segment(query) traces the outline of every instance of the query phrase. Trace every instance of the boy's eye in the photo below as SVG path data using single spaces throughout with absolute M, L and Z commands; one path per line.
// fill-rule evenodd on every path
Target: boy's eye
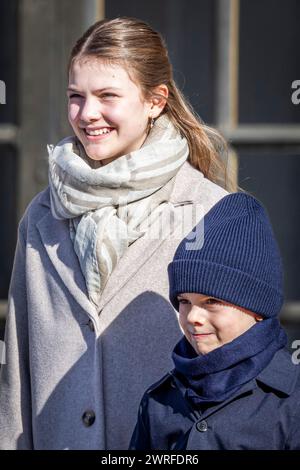
M 219 304 L 221 302 L 217 299 L 213 298 L 210 298 L 206 300 L 205 303 L 209 305 Z
M 190 303 L 187 299 L 181 298 L 176 299 L 178 300 L 178 302 L 182 304 L 186 304 Z

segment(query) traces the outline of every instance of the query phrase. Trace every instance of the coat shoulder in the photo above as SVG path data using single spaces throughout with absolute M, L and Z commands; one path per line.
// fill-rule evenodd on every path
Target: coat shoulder
M 271 361 L 264 370 L 263 369 L 256 379 L 258 383 L 262 383 L 270 387 L 275 391 L 287 397 L 290 404 L 295 404 L 300 403 L 300 374 L 299 365 L 295 363 L 294 354 L 290 354 L 286 347 L 284 347 L 276 352 Z M 291 406 L 294 410 L 294 405 Z
M 205 210 L 205 212 L 209 211 L 216 203 L 224 197 L 229 194 L 226 190 L 211 181 L 206 178 L 203 178 L 202 186 L 201 188 L 200 199 L 203 203 Z
M 295 359 L 294 355 L 297 357 L 299 354 L 295 354 L 291 354 L 287 348 L 288 347 L 284 347 L 277 352 L 274 358 L 281 370 L 281 380 L 282 384 L 286 387 L 287 392 L 293 393 L 293 392 L 297 393 L 300 399 L 300 378 L 299 359 Z
M 164 375 L 161 379 L 154 383 L 147 389 L 146 393 L 149 397 L 153 397 L 163 392 L 170 390 L 170 388 L 174 388 L 174 384 L 172 375 L 169 371 L 168 373 Z
M 222 198 L 229 194 L 225 189 L 205 177 L 199 170 L 194 168 L 187 160 L 180 170 L 177 177 L 174 190 L 173 199 L 192 199 L 194 203 L 201 204 L 205 213 L 218 202 Z
M 25 229 L 26 230 L 28 226 L 33 223 L 37 223 L 45 214 L 49 213 L 50 209 L 50 191 L 49 186 L 36 195 L 31 201 L 28 205 L 21 219 L 19 224 L 21 231 Z
M 278 352 L 278 354 L 280 363 L 284 369 L 286 376 L 283 376 L 282 381 L 290 394 L 291 397 L 295 400 L 295 404 L 297 404 L 297 411 L 300 416 L 300 380 L 299 357 L 299 352 L 295 351 L 295 353 L 291 354 L 286 347 Z

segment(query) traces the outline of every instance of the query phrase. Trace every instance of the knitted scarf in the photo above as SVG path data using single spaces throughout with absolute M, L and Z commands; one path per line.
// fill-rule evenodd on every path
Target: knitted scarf
M 208 403 L 221 402 L 229 398 L 245 384 L 257 376 L 269 363 L 277 350 L 281 349 L 287 343 L 286 335 L 277 318 L 268 318 L 254 325 L 244 333 L 232 341 L 204 355 L 198 355 L 184 336 L 175 347 L 172 357 L 175 365 L 174 375 L 186 386 L 186 396 L 196 406 L 204 402 Z
M 179 134 L 167 116 L 163 115 L 158 119 L 141 148 L 119 158 L 104 166 L 94 169 L 90 167 L 83 147 L 76 137 L 69 137 L 63 140 L 56 146 L 48 146 L 49 156 L 49 178 L 52 215 L 58 219 L 69 219 L 70 234 L 86 283 L 89 298 L 97 307 L 107 280 L 120 259 L 131 244 L 146 233 L 141 228 L 141 224 L 153 219 L 153 214 L 157 214 L 168 201 L 172 191 L 176 174 L 188 157 L 188 145 L 186 139 Z

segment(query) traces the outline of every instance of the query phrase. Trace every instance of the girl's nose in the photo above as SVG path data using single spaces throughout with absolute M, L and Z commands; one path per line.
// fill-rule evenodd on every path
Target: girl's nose
M 99 104 L 99 103 L 92 99 L 86 99 L 81 109 L 80 113 L 80 117 L 82 121 L 87 122 L 98 120 L 101 116 L 101 110 Z

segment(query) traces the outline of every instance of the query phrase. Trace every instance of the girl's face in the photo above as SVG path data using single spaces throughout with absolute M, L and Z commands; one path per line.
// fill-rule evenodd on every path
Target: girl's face
M 85 63 L 75 62 L 70 70 L 69 77 L 68 95 L 69 99 L 68 106 L 68 118 L 75 134 L 81 142 L 88 156 L 92 159 L 106 164 L 123 155 L 140 148 L 145 140 L 147 135 L 149 117 L 156 117 L 157 114 L 153 108 L 153 103 L 143 100 L 140 89 L 130 78 L 126 70 L 119 65 L 108 65 L 98 60 L 91 60 Z
M 221 346 L 232 341 L 253 326 L 257 321 L 262 320 L 262 317 L 249 311 L 220 300 L 200 294 L 192 293 L 184 293 L 178 295 L 179 307 L 179 322 L 184 333 L 187 339 L 199 355 L 206 354 Z

